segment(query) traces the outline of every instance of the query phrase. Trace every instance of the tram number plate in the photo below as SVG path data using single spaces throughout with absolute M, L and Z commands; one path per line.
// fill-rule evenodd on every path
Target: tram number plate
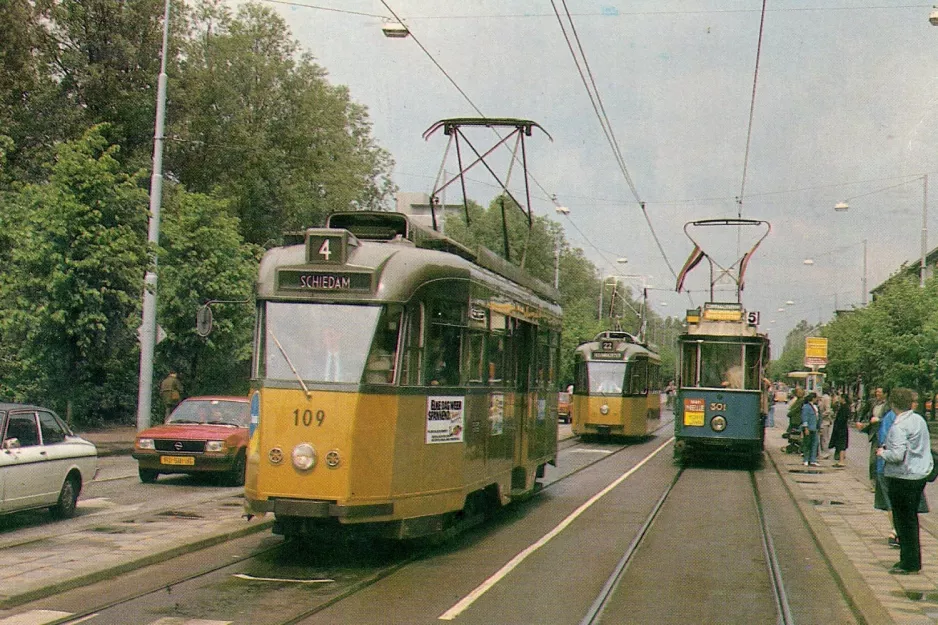
M 189 457 L 173 456 L 160 456 L 160 463 L 166 465 L 195 465 L 195 458 L 190 456 Z

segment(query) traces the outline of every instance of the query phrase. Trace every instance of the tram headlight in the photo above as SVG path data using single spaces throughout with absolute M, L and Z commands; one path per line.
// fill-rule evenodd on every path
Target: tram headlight
M 607 404 L 603 404 L 600 408 L 600 413 L 603 415 L 607 415 L 609 412 L 609 408 Z
M 316 460 L 316 452 L 313 446 L 308 443 L 300 443 L 294 447 L 291 456 L 294 467 L 302 471 L 306 471 L 311 469 L 315 466 Z
M 711 428 L 716 432 L 722 432 L 726 427 L 727 423 L 725 418 L 720 415 L 716 415 L 710 420 Z

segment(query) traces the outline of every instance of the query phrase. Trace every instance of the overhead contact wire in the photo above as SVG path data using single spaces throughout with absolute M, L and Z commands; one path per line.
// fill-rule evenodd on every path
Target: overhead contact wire
M 589 78 L 584 73 L 580 63 L 555 2 L 551 0 L 551 4 L 576 67 L 589 97 L 591 104 L 613 153 L 615 159 L 635 199 L 638 204 L 655 243 L 668 269 L 676 279 L 677 274 L 668 257 L 650 219 L 645 203 L 640 197 L 625 163 L 611 124 L 607 115 L 581 43 L 571 14 L 566 4 L 566 0 L 561 0 L 572 33 L 587 71 Z M 688 297 L 693 305 L 692 298 L 688 292 Z

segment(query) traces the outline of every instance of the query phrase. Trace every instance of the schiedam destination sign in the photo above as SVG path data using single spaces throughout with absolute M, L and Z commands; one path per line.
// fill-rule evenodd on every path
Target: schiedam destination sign
M 323 292 L 370 292 L 372 288 L 372 277 L 370 273 L 289 269 L 278 270 L 278 289 Z

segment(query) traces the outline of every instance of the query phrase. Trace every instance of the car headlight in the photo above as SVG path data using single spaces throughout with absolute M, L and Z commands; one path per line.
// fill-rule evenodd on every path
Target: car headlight
M 208 452 L 220 452 L 224 450 L 224 441 L 214 440 L 206 442 L 205 451 Z
M 295 446 L 291 454 L 294 467 L 302 471 L 306 471 L 311 469 L 315 466 L 316 460 L 316 452 L 312 445 L 308 443 L 302 443 Z
M 139 438 L 136 444 L 139 449 L 151 450 L 155 450 L 155 446 L 153 438 Z
M 718 415 L 711 418 L 711 425 L 712 429 L 716 432 L 721 432 L 725 429 L 727 424 L 726 419 L 722 416 Z

